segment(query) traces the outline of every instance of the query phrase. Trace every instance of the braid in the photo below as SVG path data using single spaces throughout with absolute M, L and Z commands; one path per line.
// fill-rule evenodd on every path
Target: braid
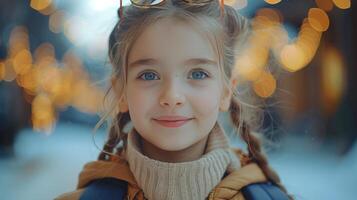
M 130 120 L 130 116 L 128 112 L 124 113 L 118 113 L 116 117 L 114 119 L 110 129 L 107 141 L 104 145 L 103 149 L 99 155 L 97 160 L 109 160 L 110 156 L 116 155 L 114 154 L 114 150 L 116 147 L 116 152 L 119 152 L 122 147 L 117 147 L 120 142 L 123 141 L 123 145 L 124 149 L 126 147 L 127 139 L 127 135 L 123 130 L 125 126 Z
M 288 195 L 289 199 L 293 200 L 292 196 L 288 194 L 286 188 L 282 184 L 280 179 L 277 173 L 271 168 L 269 164 L 266 156 L 262 150 L 261 145 L 261 141 L 259 137 L 251 132 L 249 125 L 245 121 L 240 119 L 240 108 L 238 102 L 232 97 L 230 108 L 230 116 L 233 123 L 236 128 L 241 128 L 240 137 L 246 142 L 248 149 L 248 154 L 251 161 L 256 163 L 262 170 L 267 179 L 271 182 L 276 185 L 284 192 Z

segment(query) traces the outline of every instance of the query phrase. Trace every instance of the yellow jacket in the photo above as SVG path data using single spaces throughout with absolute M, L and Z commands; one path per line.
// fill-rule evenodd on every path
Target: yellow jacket
M 127 200 L 145 200 L 142 190 L 139 187 L 131 171 L 127 162 L 123 157 L 112 161 L 94 161 L 86 164 L 79 176 L 79 181 L 77 186 L 77 190 L 62 195 L 56 198 L 56 200 L 78 200 L 88 184 L 93 180 L 104 178 L 115 178 L 128 182 Z M 245 186 L 254 183 L 265 182 L 267 180 L 262 171 L 256 163 L 249 163 L 247 158 L 240 149 L 234 149 L 241 162 L 242 168 L 232 172 L 222 179 L 220 183 L 212 190 L 207 200 L 245 200 L 240 190 Z

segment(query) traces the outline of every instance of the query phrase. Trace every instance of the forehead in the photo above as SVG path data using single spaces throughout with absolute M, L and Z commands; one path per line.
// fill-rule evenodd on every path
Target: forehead
M 129 64 L 134 61 L 139 59 L 154 58 L 166 64 L 178 63 L 191 58 L 203 58 L 211 60 L 217 60 L 217 55 L 214 49 L 213 42 L 209 39 L 208 34 L 189 23 L 171 19 L 162 19 L 147 27 L 143 31 L 134 43 L 129 53 L 128 60 Z

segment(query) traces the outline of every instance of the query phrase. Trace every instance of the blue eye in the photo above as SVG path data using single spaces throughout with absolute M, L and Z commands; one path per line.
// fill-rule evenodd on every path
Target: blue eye
M 158 80 L 158 78 L 155 78 L 157 79 L 154 78 L 158 76 L 153 72 L 144 72 L 146 73 L 142 73 L 139 77 L 140 79 L 149 81 L 152 80 Z
M 193 79 L 197 80 L 198 78 L 198 80 L 207 78 L 208 76 L 208 74 L 202 71 L 193 71 L 192 74 L 192 79 Z

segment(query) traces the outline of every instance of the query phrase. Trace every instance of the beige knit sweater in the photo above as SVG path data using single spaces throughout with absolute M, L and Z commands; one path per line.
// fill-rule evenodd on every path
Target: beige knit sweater
M 140 136 L 134 128 L 129 134 L 126 155 L 130 168 L 137 182 L 142 189 L 146 198 L 150 200 L 187 200 L 185 199 L 204 200 L 210 192 L 221 180 L 225 172 L 230 172 L 239 168 L 240 164 L 238 159 L 229 147 L 229 142 L 223 130 L 217 122 L 209 135 L 205 152 L 200 158 L 194 161 L 175 163 L 171 163 L 154 160 L 142 154 L 139 144 Z

